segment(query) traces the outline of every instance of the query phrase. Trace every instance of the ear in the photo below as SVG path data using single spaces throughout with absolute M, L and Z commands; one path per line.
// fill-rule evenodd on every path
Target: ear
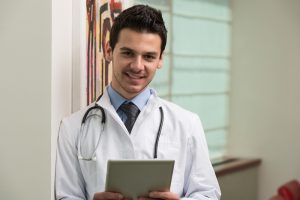
M 159 63 L 158 64 L 157 69 L 161 69 L 163 64 L 163 61 L 164 53 L 162 53 L 159 59 Z
M 110 45 L 108 40 L 105 45 L 105 57 L 106 61 L 111 62 L 112 60 L 112 47 L 111 49 Z

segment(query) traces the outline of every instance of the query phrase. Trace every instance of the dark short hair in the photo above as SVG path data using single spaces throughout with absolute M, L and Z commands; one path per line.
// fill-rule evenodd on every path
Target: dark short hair
M 119 34 L 123 28 L 128 28 L 138 32 L 145 32 L 154 33 L 159 35 L 161 39 L 161 55 L 165 49 L 167 38 L 167 30 L 165 26 L 164 21 L 162 17 L 161 11 L 151 7 L 147 5 L 135 5 L 121 12 L 115 19 L 110 32 L 110 39 L 109 43 L 113 51 L 118 40 Z

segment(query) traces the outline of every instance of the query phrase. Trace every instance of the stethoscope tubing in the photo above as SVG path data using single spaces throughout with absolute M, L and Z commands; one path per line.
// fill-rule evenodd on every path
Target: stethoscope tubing
M 106 123 L 106 115 L 103 107 L 99 105 L 96 103 L 101 97 L 100 95 L 94 105 L 95 106 L 90 107 L 85 113 L 82 119 L 81 124 L 80 131 L 77 144 L 78 144 L 78 159 L 87 161 L 96 160 L 96 158 L 95 154 L 100 142 L 100 140 L 102 133 L 100 133 L 98 141 L 94 151 L 91 157 L 86 158 L 82 156 L 81 151 L 81 142 L 83 134 L 83 128 L 89 116 L 90 117 L 97 115 L 95 114 L 89 115 L 90 112 L 95 109 L 99 109 L 101 112 L 102 118 L 101 120 L 102 130 L 99 130 L 103 132 L 105 123 Z M 157 134 L 154 147 L 154 154 L 153 158 L 156 159 L 157 159 L 158 151 L 158 146 L 161 133 L 164 121 L 164 113 L 162 107 L 160 106 L 159 108 L 161 117 L 160 120 L 160 122 Z
M 156 138 L 154 152 L 154 159 L 157 159 L 157 153 L 159 140 L 161 133 L 162 128 L 164 120 L 164 113 L 162 107 L 160 106 L 159 108 L 161 116 L 160 123 L 158 131 Z
M 103 108 L 104 107 L 99 106 L 96 102 L 95 105 L 89 108 L 85 113 L 83 117 L 81 122 L 81 126 L 85 123 L 89 113 L 94 109 L 100 109 L 102 116 L 101 124 L 102 122 L 103 126 L 106 122 L 106 117 L 105 112 Z

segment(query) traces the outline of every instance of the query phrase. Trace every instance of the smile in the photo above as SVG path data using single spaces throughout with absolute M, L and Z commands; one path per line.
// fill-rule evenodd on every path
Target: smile
M 145 77 L 144 75 L 134 73 L 130 72 L 127 72 L 125 73 L 129 78 L 134 79 L 141 79 Z

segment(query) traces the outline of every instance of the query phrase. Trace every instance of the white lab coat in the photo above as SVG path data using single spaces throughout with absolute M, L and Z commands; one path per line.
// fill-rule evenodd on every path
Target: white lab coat
M 77 142 L 82 118 L 87 108 L 81 110 L 62 120 L 59 132 L 56 167 L 56 199 L 73 200 L 93 199 L 94 193 L 104 191 L 105 186 L 106 168 L 108 159 L 153 159 L 154 145 L 160 122 L 160 116 L 159 107 L 162 106 L 164 113 L 164 121 L 158 147 L 158 159 L 175 159 L 175 164 L 171 186 L 171 191 L 176 193 L 183 199 L 195 199 L 199 200 L 210 199 L 216 200 L 220 198 L 220 189 L 213 169 L 209 159 L 207 145 L 201 122 L 197 115 L 185 110 L 174 104 L 161 99 L 154 94 L 150 98 L 147 104 L 139 114 L 130 135 L 110 102 L 110 100 L 106 90 L 102 97 L 97 103 L 104 108 L 106 115 L 106 121 L 96 153 L 97 161 L 89 161 L 79 160 L 77 156 Z M 99 124 L 91 123 L 88 134 L 88 142 L 97 142 L 100 131 Z M 82 146 L 82 153 L 89 147 L 87 147 Z

